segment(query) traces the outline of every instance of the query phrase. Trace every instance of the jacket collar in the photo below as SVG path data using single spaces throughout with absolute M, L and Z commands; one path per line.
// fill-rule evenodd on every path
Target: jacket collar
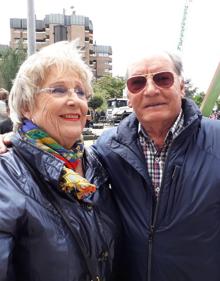
M 200 110 L 193 100 L 192 100 L 188 98 L 183 98 L 182 101 L 182 108 L 184 115 L 184 127 L 186 127 L 191 124 L 194 120 L 198 119 L 200 121 L 202 117 L 201 111 Z
M 13 144 L 25 158 L 31 164 L 33 168 L 38 170 L 39 173 L 43 176 L 45 180 L 52 183 L 53 185 L 58 186 L 59 184 L 59 180 L 64 164 L 65 163 L 51 154 L 41 150 L 35 146 L 21 139 L 20 135 L 16 134 L 12 139 Z M 107 181 L 107 175 L 101 164 L 98 159 L 92 151 L 91 149 L 85 149 L 83 160 L 83 165 L 86 178 L 97 186 L 97 188 L 105 182 Z
M 118 127 L 116 137 L 117 135 L 117 141 L 126 145 L 133 145 L 131 144 L 135 142 L 138 137 L 138 127 L 139 123 L 138 121 L 135 113 L 132 113 L 120 123 Z M 191 100 L 191 99 L 186 98 L 182 99 L 182 108 L 184 116 L 184 127 L 188 127 L 191 123 L 197 119 L 200 120 L 202 116 L 202 115 L 199 109 L 195 103 Z
M 13 137 L 12 142 L 13 144 L 19 151 L 26 160 L 30 163 L 33 168 L 33 169 L 37 169 L 40 174 L 42 175 L 45 180 L 49 182 L 53 185 L 57 187 L 59 183 L 59 179 L 63 168 L 64 163 L 60 160 L 51 154 L 43 151 L 38 148 L 30 143 L 27 142 L 21 139 L 20 135 L 18 133 Z
M 120 123 L 118 127 L 115 135 L 114 135 L 110 144 L 111 149 L 126 161 L 130 163 L 145 179 L 147 175 L 146 169 L 143 169 L 143 164 L 145 160 L 139 140 L 138 135 L 138 125 L 139 123 L 135 114 L 136 113 L 132 113 Z M 201 113 L 195 103 L 191 99 L 184 98 L 182 101 L 182 108 L 184 116 L 184 125 L 183 134 L 178 135 L 187 135 L 192 133 L 194 126 L 198 126 L 199 123 L 202 116 Z M 185 129 L 190 127 L 192 129 Z
M 83 159 L 83 164 L 85 175 L 86 178 L 91 182 L 96 185 L 97 189 L 108 180 L 108 176 L 106 171 L 103 167 L 99 160 L 91 148 L 85 148 L 85 151 Z

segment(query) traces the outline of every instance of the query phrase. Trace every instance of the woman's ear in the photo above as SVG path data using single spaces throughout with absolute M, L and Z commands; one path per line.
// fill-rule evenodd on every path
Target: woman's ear
M 21 111 L 23 116 L 28 119 L 31 120 L 32 116 L 32 112 L 29 108 L 27 104 L 25 105 L 24 105 L 22 110 Z

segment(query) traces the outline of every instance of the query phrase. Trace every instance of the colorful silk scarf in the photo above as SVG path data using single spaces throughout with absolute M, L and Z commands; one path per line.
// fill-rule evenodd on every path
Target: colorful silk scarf
M 84 149 L 84 145 L 82 139 L 75 143 L 71 150 L 67 150 L 59 144 L 44 131 L 34 124 L 29 120 L 25 120 L 22 125 L 19 131 L 20 135 L 25 141 L 29 142 L 40 149 L 49 153 L 60 159 L 64 162 L 64 165 L 60 180 L 60 186 L 61 190 L 69 194 L 74 196 L 76 199 L 81 200 L 87 197 L 96 191 L 96 186 L 90 183 L 84 178 L 78 174 L 75 170 L 77 166 L 80 162 L 82 158 Z

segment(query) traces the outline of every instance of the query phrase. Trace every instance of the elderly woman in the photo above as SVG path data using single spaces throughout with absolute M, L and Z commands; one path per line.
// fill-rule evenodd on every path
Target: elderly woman
M 87 101 L 92 93 L 91 82 L 92 77 L 91 72 L 81 58 L 75 42 L 60 42 L 41 49 L 38 53 L 29 57 L 21 66 L 15 79 L 9 98 L 10 113 L 16 133 L 13 139 L 13 146 L 11 150 L 0 156 L 0 281 L 35 281 L 60 281 L 115 280 L 113 272 L 115 248 L 118 237 L 115 212 L 105 172 L 99 162 L 91 152 L 84 150 L 81 134 L 86 122 L 86 116 L 88 109 Z

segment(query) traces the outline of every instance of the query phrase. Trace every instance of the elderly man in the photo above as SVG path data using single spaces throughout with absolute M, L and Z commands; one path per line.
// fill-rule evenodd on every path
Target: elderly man
M 182 75 L 182 63 L 178 57 L 168 53 L 162 52 L 147 56 L 128 67 L 127 76 L 127 84 L 129 103 L 134 112 L 111 131 L 106 131 L 98 140 L 94 148 L 108 172 L 114 194 L 123 223 L 124 233 L 124 254 L 121 258 L 121 275 L 119 280 L 134 281 L 220 281 L 220 175 L 219 171 L 220 163 L 220 122 L 208 119 L 203 117 L 194 102 L 184 97 L 184 81 Z

